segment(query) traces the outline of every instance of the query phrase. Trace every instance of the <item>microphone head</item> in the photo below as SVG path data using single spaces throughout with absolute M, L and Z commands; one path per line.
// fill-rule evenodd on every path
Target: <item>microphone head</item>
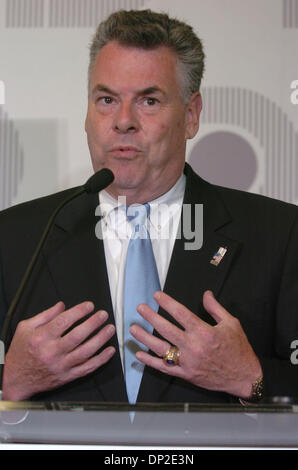
M 89 194 L 93 194 L 97 193 L 105 188 L 110 184 L 111 184 L 114 179 L 114 175 L 110 169 L 104 168 L 97 172 L 88 179 L 84 186 L 85 191 Z

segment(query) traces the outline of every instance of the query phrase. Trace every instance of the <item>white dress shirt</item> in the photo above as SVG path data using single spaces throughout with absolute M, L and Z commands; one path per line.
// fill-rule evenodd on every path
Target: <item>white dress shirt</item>
M 127 249 L 132 232 L 132 228 L 127 219 L 126 213 L 125 198 L 120 197 L 117 201 L 105 191 L 99 193 L 99 198 L 102 217 L 101 221 L 102 227 L 102 234 L 112 302 L 114 313 L 121 360 L 123 365 L 123 300 L 124 278 Z M 186 177 L 183 173 L 174 186 L 166 193 L 153 201 L 149 201 L 150 209 L 150 214 L 147 227 L 150 235 L 160 281 L 161 289 L 163 289 L 166 278 L 179 224 L 185 188 Z

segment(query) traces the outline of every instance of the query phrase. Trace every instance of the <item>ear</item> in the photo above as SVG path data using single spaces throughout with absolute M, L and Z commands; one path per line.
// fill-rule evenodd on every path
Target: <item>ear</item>
M 200 115 L 202 108 L 202 98 L 200 92 L 197 92 L 192 95 L 186 108 L 186 115 L 185 138 L 188 139 L 192 139 L 197 133 L 199 129 L 199 121 Z

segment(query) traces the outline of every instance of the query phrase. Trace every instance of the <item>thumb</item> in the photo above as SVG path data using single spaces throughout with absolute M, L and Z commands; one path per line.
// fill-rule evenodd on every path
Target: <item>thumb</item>
M 218 323 L 224 320 L 231 318 L 231 314 L 216 300 L 212 292 L 213 291 L 205 291 L 203 295 L 203 305 L 205 309 L 214 319 L 217 323 Z

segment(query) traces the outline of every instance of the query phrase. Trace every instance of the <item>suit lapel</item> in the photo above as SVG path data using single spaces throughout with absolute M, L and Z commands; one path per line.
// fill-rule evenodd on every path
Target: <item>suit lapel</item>
M 64 208 L 60 213 L 46 248 L 46 257 L 50 271 L 58 293 L 68 308 L 87 300 L 92 301 L 95 306 L 95 311 L 102 309 L 107 311 L 109 315 L 108 323 L 115 324 L 110 292 L 102 239 L 98 239 L 95 233 L 96 224 L 99 220 L 95 218 L 95 210 L 98 204 L 98 196 L 84 194 Z M 107 344 L 115 347 L 117 352 L 109 362 L 94 373 L 94 383 L 105 401 L 126 401 L 126 394 L 119 352 L 117 337 L 115 335 Z
M 191 219 L 192 225 L 192 231 L 194 231 L 196 222 L 195 217 L 195 204 L 203 204 L 203 246 L 197 250 L 185 250 L 185 243 L 190 242 L 183 237 L 184 230 L 180 230 L 182 237 L 176 240 L 164 289 L 166 293 L 195 313 L 202 319 L 210 324 L 214 323 L 213 319 L 203 308 L 202 299 L 203 293 L 207 290 L 212 290 L 215 296 L 218 296 L 231 267 L 232 263 L 241 247 L 238 241 L 227 238 L 220 230 L 232 221 L 230 215 L 212 187 L 192 172 L 190 167 L 186 164 L 186 171 L 187 179 L 183 210 L 187 205 L 191 205 L 192 215 Z M 138 400 L 143 402 L 152 401 L 160 401 L 163 393 L 170 384 L 173 378 L 146 367 L 144 373 Z M 221 247 L 227 250 L 217 265 L 211 264 L 211 260 Z M 160 308 L 159 313 L 173 323 L 177 324 L 169 314 Z M 155 330 L 154 335 L 159 336 Z

